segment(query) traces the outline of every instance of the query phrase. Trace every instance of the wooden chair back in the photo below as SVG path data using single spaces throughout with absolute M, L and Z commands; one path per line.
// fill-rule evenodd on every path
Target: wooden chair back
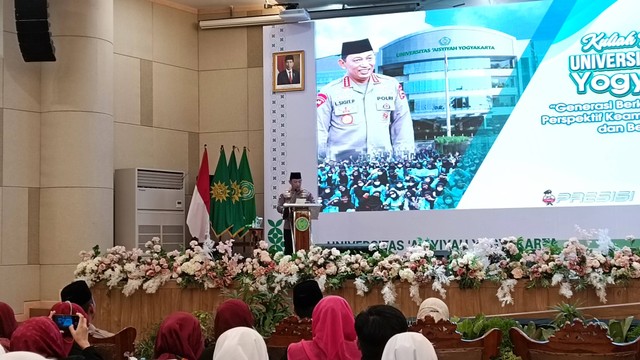
M 502 332 L 496 328 L 492 329 L 479 338 L 472 340 L 468 340 L 462 339 L 462 335 L 456 331 L 456 325 L 447 320 L 441 320 L 436 322 L 432 317 L 428 316 L 423 319 L 418 319 L 417 322 L 409 327 L 409 331 L 419 332 L 427 338 L 433 345 L 439 360 L 488 360 L 499 355 L 499 348 L 502 338 Z
M 131 327 L 127 327 L 110 337 L 102 338 L 97 338 L 90 335 L 89 338 L 89 342 L 96 347 L 96 349 L 102 356 L 104 360 L 121 360 L 126 359 L 125 353 L 134 354 L 134 344 L 137 333 L 135 328 Z
M 280 360 L 286 353 L 287 349 L 290 344 L 298 342 L 302 340 L 312 340 L 311 319 L 301 319 L 294 315 L 286 318 L 277 325 L 274 332 L 266 341 L 270 360 Z
M 627 343 L 614 343 L 607 333 L 607 329 L 599 324 L 591 323 L 585 325 L 582 321 L 577 320 L 572 323 L 567 323 L 546 341 L 539 341 L 529 338 L 520 328 L 510 328 L 509 335 L 514 346 L 514 354 L 525 360 L 568 360 L 575 359 L 596 360 L 605 359 L 628 360 L 640 360 L 640 339 Z

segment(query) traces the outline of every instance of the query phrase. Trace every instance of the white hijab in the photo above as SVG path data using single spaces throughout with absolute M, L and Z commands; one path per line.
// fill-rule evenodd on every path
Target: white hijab
M 423 319 L 428 315 L 434 318 L 435 322 L 437 322 L 443 319 L 445 320 L 449 320 L 449 310 L 447 305 L 440 299 L 432 297 L 424 300 L 421 304 L 418 311 L 417 315 L 417 319 Z
M 403 332 L 395 335 L 389 339 L 385 347 L 381 360 L 437 360 L 437 356 L 433 346 L 428 339 L 421 334 L 416 332 Z
M 226 331 L 217 339 L 213 356 L 213 360 L 269 360 L 267 349 L 265 342 L 261 335 L 252 328 L 244 327 L 236 327 Z
M 36 353 L 24 351 L 17 351 L 4 353 L 3 354 L 1 349 L 0 351 L 0 360 L 45 360 L 46 358 Z M 3 347 L 0 345 L 0 349 Z

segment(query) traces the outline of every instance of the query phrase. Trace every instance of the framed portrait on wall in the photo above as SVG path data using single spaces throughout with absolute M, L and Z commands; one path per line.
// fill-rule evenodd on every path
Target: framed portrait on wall
M 273 53 L 272 75 L 273 79 L 273 92 L 296 91 L 304 90 L 305 76 L 304 55 L 304 51 L 289 51 L 287 52 L 281 52 Z

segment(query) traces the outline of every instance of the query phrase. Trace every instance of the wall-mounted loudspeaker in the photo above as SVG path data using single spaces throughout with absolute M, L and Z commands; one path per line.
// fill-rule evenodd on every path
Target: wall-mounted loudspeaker
M 55 49 L 49 29 L 48 12 L 48 0 L 15 0 L 15 14 L 17 35 L 20 49 L 25 62 L 33 62 L 56 61 L 55 53 Z

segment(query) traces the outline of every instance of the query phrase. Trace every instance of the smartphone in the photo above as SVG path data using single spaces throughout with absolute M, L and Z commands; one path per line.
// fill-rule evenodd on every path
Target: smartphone
M 73 325 L 74 329 L 76 329 L 78 325 L 79 319 L 79 315 L 54 314 L 52 317 L 53 321 L 55 322 L 59 329 L 65 332 L 69 332 L 69 326 Z

